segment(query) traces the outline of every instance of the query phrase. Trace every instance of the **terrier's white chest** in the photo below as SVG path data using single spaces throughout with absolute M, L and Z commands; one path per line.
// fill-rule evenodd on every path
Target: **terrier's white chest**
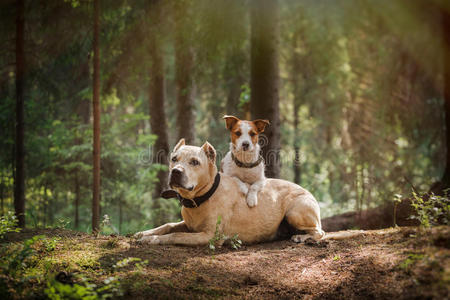
M 222 168 L 224 173 L 230 176 L 233 176 L 238 178 L 242 181 L 249 184 L 253 184 L 255 182 L 264 178 L 264 163 L 262 162 L 256 166 L 252 168 L 238 167 L 233 160 L 231 156 L 231 152 L 228 152 L 223 160 Z

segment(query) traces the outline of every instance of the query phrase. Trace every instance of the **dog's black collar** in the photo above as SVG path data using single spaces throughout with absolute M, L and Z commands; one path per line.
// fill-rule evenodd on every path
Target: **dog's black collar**
M 258 160 L 252 163 L 246 163 L 239 161 L 231 152 L 231 156 L 234 162 L 238 167 L 243 168 L 253 168 L 257 166 L 263 161 L 263 157 L 260 155 L 258 159 Z
M 209 191 L 207 192 L 203 195 L 192 199 L 183 198 L 180 194 L 173 190 L 169 190 L 163 191 L 160 196 L 166 199 L 173 198 L 177 198 L 180 202 L 181 205 L 186 207 L 189 208 L 194 208 L 198 207 L 203 203 L 207 201 L 214 193 L 219 185 L 220 181 L 220 175 L 221 174 L 217 173 L 213 184 Z

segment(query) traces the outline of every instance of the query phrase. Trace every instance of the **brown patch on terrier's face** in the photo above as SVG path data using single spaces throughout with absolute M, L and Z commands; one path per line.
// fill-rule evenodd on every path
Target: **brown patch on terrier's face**
M 259 133 L 263 132 L 265 128 L 269 123 L 269 121 L 260 119 L 253 121 L 241 120 L 236 117 L 227 115 L 223 117 L 225 119 L 227 128 L 230 132 L 231 136 L 231 141 L 237 150 L 252 151 L 258 142 L 258 137 Z

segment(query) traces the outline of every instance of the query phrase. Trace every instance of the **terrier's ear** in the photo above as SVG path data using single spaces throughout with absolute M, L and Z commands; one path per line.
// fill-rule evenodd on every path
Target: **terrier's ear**
M 178 150 L 181 146 L 185 145 L 185 139 L 183 138 L 181 138 L 174 148 L 173 151 L 174 152 Z
M 255 125 L 257 129 L 258 133 L 264 132 L 266 126 L 271 124 L 270 123 L 268 120 L 262 119 L 256 119 L 258 120 L 254 120 L 253 122 Z
M 216 155 L 216 151 L 212 145 L 206 141 L 201 147 L 202 149 L 205 153 L 209 160 L 213 163 L 215 163 Z
M 240 119 L 234 116 L 229 115 L 225 115 L 223 118 L 226 122 L 226 128 L 229 130 L 231 130 L 235 124 L 239 121 L 240 121 Z

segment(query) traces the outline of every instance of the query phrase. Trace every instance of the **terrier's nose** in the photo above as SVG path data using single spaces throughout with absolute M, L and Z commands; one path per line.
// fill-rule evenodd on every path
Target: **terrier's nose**
M 250 145 L 249 142 L 246 141 L 242 143 L 242 147 L 244 151 L 248 150 Z

